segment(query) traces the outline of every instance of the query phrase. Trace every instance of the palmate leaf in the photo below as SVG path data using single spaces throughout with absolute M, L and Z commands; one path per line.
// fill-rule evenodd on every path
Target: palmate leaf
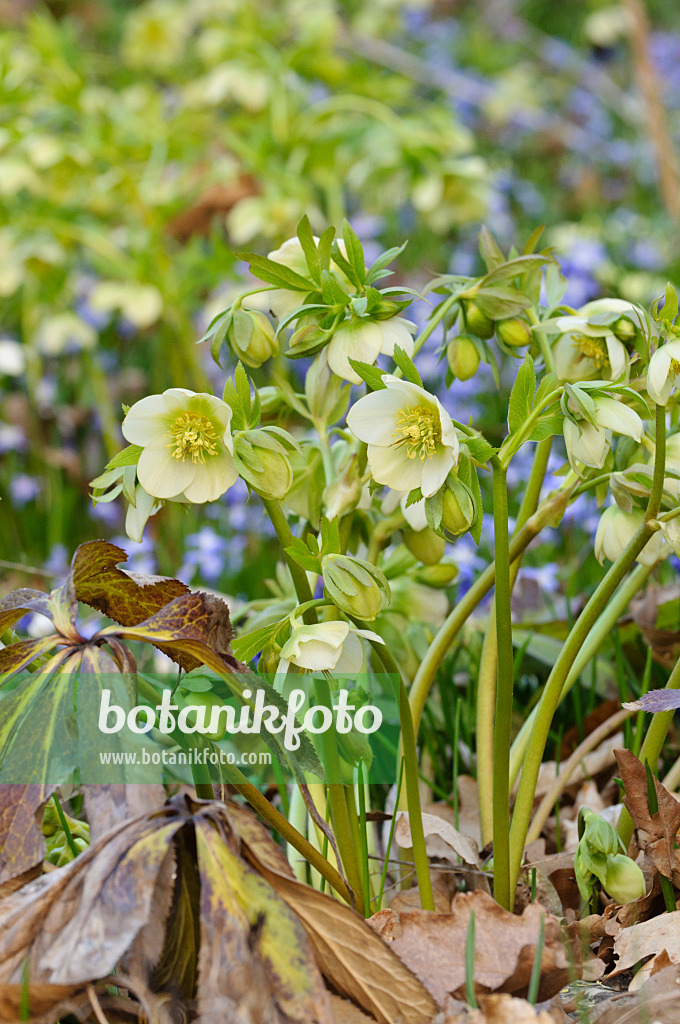
M 532 411 L 536 381 L 533 361 L 527 352 L 520 368 L 511 392 L 508 411 L 508 427 L 511 434 L 518 432 L 523 427 Z
M 188 592 L 188 586 L 175 579 L 130 572 L 117 567 L 119 563 L 127 561 L 128 556 L 124 550 L 108 542 L 99 540 L 87 542 L 79 546 L 74 555 L 71 565 L 71 572 L 77 600 L 89 605 L 124 626 L 133 625 L 146 619 L 174 599 Z

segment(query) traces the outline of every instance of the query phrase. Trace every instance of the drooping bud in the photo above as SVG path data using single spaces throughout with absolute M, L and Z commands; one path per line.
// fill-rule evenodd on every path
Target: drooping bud
M 343 460 L 338 468 L 339 475 L 324 489 L 323 500 L 327 517 L 331 519 L 337 516 L 341 516 L 355 508 L 360 500 L 362 487 L 357 454 L 349 451 L 348 457 Z
M 444 489 L 442 497 L 442 511 L 441 526 L 445 531 L 453 536 L 457 536 L 469 530 L 474 520 L 475 511 L 472 499 L 468 491 L 459 481 L 455 480 L 456 487 L 452 487 L 454 480 L 450 477 Z
M 473 377 L 477 371 L 480 361 L 480 357 L 476 346 L 470 337 L 466 335 L 460 335 L 448 343 L 447 350 L 447 360 L 452 374 L 460 380 L 464 381 Z
M 264 312 L 237 308 L 233 310 L 227 334 L 227 338 L 233 349 L 236 356 L 246 365 L 253 368 L 259 367 L 268 359 L 279 352 L 279 344 L 272 323 Z
M 409 551 L 426 566 L 436 565 L 444 555 L 446 547 L 445 539 L 428 527 L 420 530 L 403 529 L 403 540 Z
M 472 301 L 468 301 L 465 305 L 465 321 L 470 332 L 483 339 L 488 339 L 493 335 L 495 328 L 495 322 L 483 312 L 476 303 Z
M 645 895 L 646 891 L 646 883 L 640 867 L 629 857 L 623 854 L 617 854 L 607 858 L 606 874 L 603 884 L 605 891 L 618 903 L 622 904 L 631 902 Z
M 368 561 L 349 556 L 338 554 L 327 554 L 322 561 L 322 573 L 326 592 L 340 610 L 349 615 L 365 620 L 373 620 L 390 601 L 391 596 L 389 585 L 383 573 Z
M 427 586 L 438 588 L 443 588 L 447 586 L 455 579 L 458 574 L 458 567 L 454 564 L 450 562 L 441 562 L 438 564 L 428 565 L 415 571 L 414 576 L 417 582 Z
M 270 500 L 280 500 L 286 496 L 293 482 L 293 472 L 285 448 L 271 435 L 263 431 L 251 430 L 237 432 L 234 436 L 234 460 L 240 476 L 261 496 Z
M 497 323 L 496 328 L 496 332 L 500 339 L 507 345 L 513 347 L 522 347 L 530 344 L 532 337 L 530 326 L 520 317 L 514 317 Z

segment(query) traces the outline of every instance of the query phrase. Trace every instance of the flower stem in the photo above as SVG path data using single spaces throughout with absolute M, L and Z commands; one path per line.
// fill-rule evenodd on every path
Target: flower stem
M 319 733 L 319 741 L 328 784 L 328 798 L 336 843 L 349 884 L 355 893 L 357 909 L 364 905 L 363 886 L 355 849 L 355 840 L 345 793 L 345 786 L 340 782 L 341 770 L 336 735 L 331 731 Z M 314 683 L 317 699 L 320 705 L 331 708 L 332 704 L 328 681 L 324 678 L 315 678 Z
M 510 815 L 509 800 L 509 763 L 513 693 L 513 659 L 507 493 L 507 479 L 506 470 L 496 458 L 492 459 L 495 557 L 495 607 L 497 654 L 497 671 L 494 730 L 493 771 L 494 898 L 502 906 L 509 909 L 510 903 L 509 824 Z
M 287 554 L 285 549 L 292 544 L 293 536 L 286 518 L 278 501 L 262 498 L 263 504 L 273 525 L 289 568 L 298 599 L 301 604 L 312 601 L 313 597 L 305 570 Z M 309 624 L 317 621 L 315 609 L 310 606 L 305 612 L 303 616 L 305 623 Z
M 479 786 L 479 811 L 482 842 L 485 846 L 493 838 L 493 820 L 492 809 L 486 796 L 485 784 L 493 778 L 493 755 L 494 711 L 496 691 L 497 655 L 498 653 L 495 604 L 491 611 L 488 629 L 485 636 L 480 663 L 477 692 L 476 731 L 476 745 L 477 777 L 483 784 Z M 518 512 L 515 536 L 537 508 L 552 446 L 552 438 L 547 438 L 536 446 L 532 468 Z M 510 565 L 509 585 L 511 594 L 521 563 L 521 556 Z
M 553 717 L 560 700 L 563 688 L 575 659 L 593 627 L 631 566 L 658 528 L 655 518 L 658 513 L 662 493 L 665 467 L 665 408 L 656 406 L 656 447 L 652 485 L 644 522 L 619 557 L 612 565 L 589 600 L 568 636 L 548 678 L 538 708 L 523 765 L 510 831 L 511 883 L 511 896 L 516 885 L 532 810 L 539 770 Z
M 478 578 L 449 614 L 437 633 L 420 664 L 412 685 L 409 696 L 415 733 L 417 733 L 424 706 L 438 669 L 457 634 L 469 617 L 493 586 L 495 579 L 495 563 L 491 563 Z M 563 513 L 571 497 L 572 490 L 571 485 L 544 500 L 536 511 L 513 538 L 509 546 L 509 559 L 511 564 L 520 556 L 529 544 L 545 526 Z
M 443 319 L 449 311 L 459 300 L 459 296 L 455 295 L 451 295 L 438 308 L 415 340 L 413 356 L 419 351 L 438 325 Z
M 424 910 L 434 910 L 434 902 L 422 818 L 418 774 L 418 765 L 416 739 L 416 731 L 408 695 L 401 672 L 394 658 L 384 645 L 372 640 L 371 645 L 382 663 L 387 673 L 395 677 L 398 682 L 398 698 L 403 755 L 402 766 L 409 817 L 409 824 L 413 846 L 413 855 L 421 901 L 421 905 Z

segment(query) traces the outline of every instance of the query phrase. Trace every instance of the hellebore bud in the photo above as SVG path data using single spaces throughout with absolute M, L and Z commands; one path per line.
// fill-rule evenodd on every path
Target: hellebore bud
M 385 605 L 389 604 L 391 597 L 389 586 L 383 573 L 369 562 L 349 556 L 338 554 L 327 554 L 322 561 L 322 573 L 326 592 L 340 610 L 349 615 L 366 620 L 374 620 Z
M 603 884 L 605 891 L 619 904 L 629 903 L 646 894 L 646 886 L 643 874 L 639 866 L 630 858 L 622 853 L 607 858 L 606 874 Z
M 293 481 L 293 472 L 284 447 L 274 438 L 262 430 L 241 431 L 234 435 L 234 460 L 240 475 L 256 492 L 266 499 L 273 500 L 281 500 L 288 493 Z
M 474 334 L 482 339 L 489 339 L 493 334 L 495 329 L 495 325 L 493 320 L 484 314 L 477 304 L 472 301 L 468 301 L 465 305 L 465 319 L 468 329 Z
M 248 367 L 255 368 L 260 366 L 268 359 L 278 353 L 279 345 L 272 323 L 264 313 L 256 310 L 247 310 L 239 307 L 233 310 L 227 333 L 227 337 L 237 357 Z
M 444 489 L 442 497 L 442 509 L 441 526 L 445 531 L 453 536 L 459 535 L 467 531 L 471 526 L 474 520 L 474 504 L 466 488 L 461 484 L 454 491 L 447 485 Z
M 438 588 L 443 588 L 447 586 L 455 579 L 458 574 L 458 567 L 454 564 L 450 562 L 441 562 L 437 564 L 428 565 L 415 571 L 413 575 L 417 582 L 427 586 Z
M 429 566 L 436 565 L 444 555 L 446 547 L 446 541 L 431 529 L 427 527 L 416 531 L 404 528 L 403 533 L 403 540 L 410 553 L 424 564 Z
M 477 348 L 472 339 L 465 335 L 460 335 L 449 342 L 446 352 L 449 367 L 454 377 L 464 381 L 473 377 L 477 371 L 480 362 L 480 358 Z
M 522 319 L 518 317 L 514 317 L 500 322 L 496 325 L 496 332 L 499 338 L 507 345 L 513 347 L 522 347 L 530 344 L 532 337 L 531 331 L 529 325 Z
M 613 334 L 623 343 L 630 341 L 635 337 L 636 329 L 632 321 L 624 317 L 620 317 L 611 327 Z

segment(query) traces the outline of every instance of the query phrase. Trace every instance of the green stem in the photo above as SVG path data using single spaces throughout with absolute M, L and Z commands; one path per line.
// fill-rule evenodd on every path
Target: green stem
M 398 697 L 403 757 L 403 773 L 405 781 L 407 807 L 409 815 L 409 824 L 413 846 L 413 855 L 421 901 L 421 905 L 424 910 L 434 910 L 434 902 L 422 818 L 418 774 L 418 765 L 416 739 L 416 731 L 408 695 L 399 666 L 385 646 L 375 641 L 370 642 L 388 674 L 393 675 L 398 681 Z
M 495 710 L 497 661 L 496 613 L 495 604 L 491 611 L 488 629 L 485 636 L 480 663 L 477 692 L 476 735 L 477 778 L 484 781 L 493 779 L 494 708 Z M 537 508 L 552 446 L 552 438 L 547 438 L 536 446 L 531 472 L 518 512 L 515 536 Z M 493 820 L 492 807 L 486 797 L 485 786 L 481 785 L 479 789 L 479 811 L 482 842 L 485 846 L 493 838 Z M 510 565 L 510 588 L 511 594 L 521 564 L 521 556 Z
M 507 492 L 506 470 L 495 457 L 492 461 L 493 475 L 494 537 L 496 574 L 495 579 L 495 597 L 497 656 L 497 675 L 494 732 L 493 791 L 494 879 L 494 897 L 500 905 L 509 909 L 510 900 L 509 831 L 510 810 L 509 801 L 509 761 L 513 696 L 513 658 Z
M 433 332 L 449 311 L 459 300 L 459 296 L 452 295 L 441 304 L 430 319 L 422 331 L 415 340 L 414 345 L 414 356 L 419 351 Z
M 589 663 L 609 636 L 616 623 L 628 606 L 631 600 L 640 589 L 652 571 L 652 566 L 637 565 L 618 589 L 594 625 L 570 669 L 560 697 L 560 703 L 573 686 Z M 511 749 L 510 770 L 510 783 L 512 788 L 518 776 L 540 705 L 536 705 L 522 726 L 514 741 Z
M 656 446 L 652 485 L 644 522 L 617 560 L 613 564 L 589 600 L 568 636 L 546 682 L 526 752 L 510 829 L 511 895 L 515 890 L 533 805 L 537 779 L 551 724 L 570 670 L 581 648 L 600 615 L 637 557 L 659 527 L 655 519 L 658 513 L 663 487 L 665 463 L 665 408 L 656 406 Z
M 537 339 L 542 356 L 543 356 L 546 368 L 550 372 L 554 372 L 555 368 L 552 350 L 544 330 L 533 330 L 533 333 Z M 533 307 L 527 310 L 527 316 L 531 324 L 535 326 L 539 325 L 541 321 L 535 309 Z
M 287 554 L 285 549 L 292 544 L 293 536 L 290 527 L 278 501 L 262 498 L 263 504 L 273 525 L 289 568 L 297 596 L 301 604 L 313 601 L 313 595 L 304 569 Z M 317 622 L 316 612 L 310 606 L 305 612 L 303 617 L 306 624 Z
M 424 706 L 439 667 L 457 634 L 469 617 L 493 586 L 495 579 L 495 563 L 491 563 L 484 571 L 449 614 L 437 633 L 420 664 L 410 690 L 410 701 L 414 727 L 417 734 Z M 545 499 L 508 545 L 510 564 L 520 556 L 529 544 L 547 524 L 553 521 L 563 513 L 571 497 L 571 486 Z
M 654 772 L 659 757 L 669 728 L 674 716 L 674 710 L 654 714 L 641 748 L 639 758 L 643 765 L 646 760 Z M 634 825 L 630 815 L 625 807 L 621 811 L 617 827 L 618 833 L 626 847 L 629 845 L 633 833 Z M 680 689 L 680 659 L 675 665 L 668 679 L 665 690 Z
M 319 739 L 324 767 L 328 783 L 328 796 L 335 839 L 347 879 L 356 896 L 357 908 L 363 907 L 364 901 L 363 886 L 355 849 L 355 838 L 352 828 L 344 785 L 338 781 L 341 777 L 341 768 L 336 736 L 331 730 L 319 734 Z M 317 699 L 320 705 L 331 708 L 332 704 L 328 681 L 324 678 L 315 678 L 314 683 Z

